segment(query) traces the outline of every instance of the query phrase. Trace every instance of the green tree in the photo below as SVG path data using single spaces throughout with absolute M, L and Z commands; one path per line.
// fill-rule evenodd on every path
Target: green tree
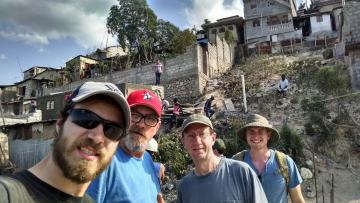
M 157 23 L 157 42 L 160 50 L 161 50 L 164 52 L 172 52 L 173 50 L 173 46 L 172 42 L 174 42 L 174 37 L 178 36 L 180 32 L 179 28 L 167 21 L 160 19 L 159 19 Z
M 346 67 L 342 65 L 338 65 L 333 67 L 329 66 L 325 66 L 320 68 L 316 76 L 317 86 L 320 90 L 326 94 L 331 94 L 338 95 L 347 91 L 350 82 L 349 81 L 349 76 L 348 76 Z
M 196 37 L 189 29 L 185 29 L 177 34 L 174 38 L 172 44 L 174 53 L 179 54 L 183 53 L 186 51 L 186 47 L 195 43 L 196 39 Z
M 155 41 L 156 35 L 156 29 L 157 17 L 147 3 L 146 0 L 119 0 L 119 5 L 114 5 L 111 7 L 109 16 L 107 19 L 107 25 L 108 31 L 112 34 L 117 36 L 119 43 L 124 50 L 129 50 L 127 66 L 132 63 L 137 55 L 138 63 L 144 60 L 147 61 L 152 58 L 152 48 Z

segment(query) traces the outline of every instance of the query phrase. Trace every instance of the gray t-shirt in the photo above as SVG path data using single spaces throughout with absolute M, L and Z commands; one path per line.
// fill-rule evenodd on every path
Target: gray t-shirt
M 225 202 L 230 203 L 266 203 L 268 202 L 262 187 L 256 175 L 250 167 L 246 163 L 225 158 L 221 158 L 220 162 L 216 170 L 202 176 L 195 175 L 194 171 L 190 173 L 182 179 L 177 190 L 177 203 L 200 203 L 202 202 L 207 203 L 221 203 Z

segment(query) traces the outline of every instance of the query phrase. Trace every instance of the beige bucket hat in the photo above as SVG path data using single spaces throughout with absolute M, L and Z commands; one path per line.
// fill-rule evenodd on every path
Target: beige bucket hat
M 239 137 L 246 142 L 246 129 L 249 127 L 263 127 L 269 129 L 271 132 L 271 136 L 269 142 L 270 143 L 275 143 L 280 139 L 280 135 L 278 131 L 272 126 L 266 118 L 260 115 L 256 114 L 250 114 L 246 119 L 246 123 L 244 127 L 241 128 L 238 132 Z

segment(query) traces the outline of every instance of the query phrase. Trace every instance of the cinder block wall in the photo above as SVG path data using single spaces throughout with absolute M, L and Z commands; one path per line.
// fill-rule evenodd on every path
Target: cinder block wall
M 175 97 L 179 99 L 181 103 L 193 103 L 198 95 L 202 94 L 208 80 L 212 77 L 218 76 L 230 68 L 232 64 L 232 56 L 230 48 L 225 41 L 217 39 L 217 45 L 208 45 L 207 53 L 200 45 L 192 45 L 187 48 L 185 53 L 174 58 L 163 61 L 164 69 L 161 79 L 161 83 L 164 87 L 165 98 L 171 102 Z M 154 64 L 150 64 L 139 67 L 127 69 L 123 71 L 115 72 L 105 76 L 77 81 L 71 83 L 64 86 L 44 90 L 44 95 L 54 92 L 60 92 L 72 90 L 86 81 L 101 81 L 112 82 L 116 84 L 127 83 L 131 83 L 151 85 L 155 84 Z M 203 69 L 208 69 L 206 74 Z M 204 66 L 204 60 L 208 62 Z
M 343 39 L 346 44 L 351 44 L 360 43 L 360 1 L 346 1 L 345 5 L 343 8 L 344 21 L 343 32 Z M 349 50 L 349 55 L 345 59 L 346 63 L 349 65 L 349 69 L 351 77 L 352 87 L 356 89 L 360 90 L 360 50 Z
M 343 8 L 344 23 L 343 28 L 343 37 L 345 42 L 360 42 L 360 2 L 356 1 L 346 1 L 345 5 Z

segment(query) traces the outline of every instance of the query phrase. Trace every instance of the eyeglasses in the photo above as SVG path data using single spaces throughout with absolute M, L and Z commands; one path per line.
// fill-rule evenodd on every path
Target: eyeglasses
M 150 115 L 144 115 L 136 111 L 132 110 L 131 115 L 131 122 L 137 123 L 141 122 L 142 119 L 144 119 L 144 123 L 148 126 L 152 127 L 156 126 L 159 121 L 158 117 L 152 114 Z
M 118 124 L 111 121 L 106 120 L 102 118 L 93 112 L 85 109 L 72 109 L 67 112 L 70 117 L 71 117 L 71 121 L 75 124 L 86 129 L 93 129 L 95 128 L 100 124 L 104 125 L 103 126 L 104 135 L 109 139 L 114 141 L 118 141 L 119 140 L 124 136 L 126 131 L 123 127 Z
M 184 137 L 191 140 L 195 140 L 197 138 L 195 137 L 200 137 L 201 140 L 205 140 L 210 134 L 211 133 L 206 133 L 198 134 L 193 133 L 189 134 L 184 134 Z

